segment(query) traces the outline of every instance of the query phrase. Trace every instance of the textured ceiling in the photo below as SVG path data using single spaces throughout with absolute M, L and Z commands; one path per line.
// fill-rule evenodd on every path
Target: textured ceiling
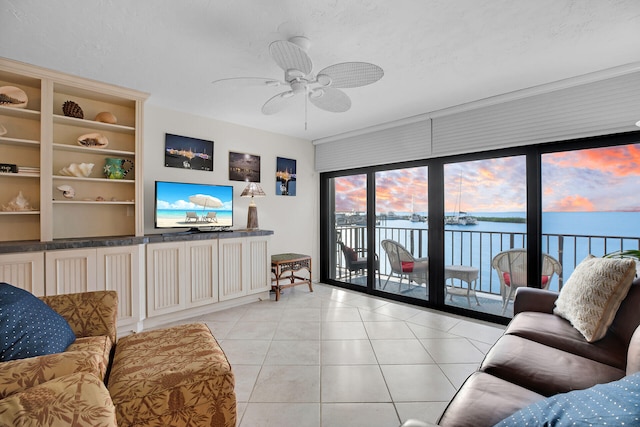
M 0 56 L 151 93 L 150 104 L 311 140 L 322 138 L 575 76 L 640 61 L 640 0 L 209 0 L 63 0 L 0 0 Z M 367 87 L 345 89 L 353 103 L 347 113 L 328 113 L 309 104 L 306 131 L 304 97 L 299 97 L 291 107 L 273 116 L 264 116 L 260 110 L 264 102 L 284 88 L 211 84 L 213 80 L 245 76 L 283 79 L 283 71 L 272 61 L 267 48 L 273 40 L 284 39 L 300 34 L 310 38 L 314 73 L 331 64 L 348 61 L 374 62 L 386 71 L 383 79 Z

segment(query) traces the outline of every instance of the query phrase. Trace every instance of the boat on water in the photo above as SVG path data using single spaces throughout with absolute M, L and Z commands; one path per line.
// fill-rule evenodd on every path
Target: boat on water
M 445 225 L 477 225 L 478 221 L 476 217 L 470 215 L 465 212 L 459 211 L 453 216 L 449 216 L 445 218 Z
M 476 217 L 470 215 L 466 212 L 460 210 L 461 208 L 462 179 L 462 172 L 460 172 L 459 181 L 459 187 L 456 202 L 454 216 L 445 216 L 445 225 L 477 225 L 478 221 Z

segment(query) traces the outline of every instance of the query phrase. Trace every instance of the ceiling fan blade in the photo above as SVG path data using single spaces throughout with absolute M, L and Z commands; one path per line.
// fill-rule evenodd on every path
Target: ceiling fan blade
M 304 73 L 305 75 L 310 73 L 312 69 L 312 61 L 304 50 L 297 45 L 288 41 L 280 40 L 271 43 L 269 47 L 270 53 L 277 65 L 285 71 L 290 70 L 298 70 Z
M 292 100 L 295 94 L 293 91 L 287 91 L 276 95 L 271 98 L 263 105 L 262 109 L 262 113 L 266 115 L 271 115 L 276 113 L 280 111 L 286 107 L 291 104 L 291 100 Z
M 234 87 L 252 86 L 256 86 L 277 87 L 283 85 L 287 85 L 287 83 L 276 79 L 260 77 L 238 77 L 236 78 L 231 78 L 219 79 L 212 82 L 212 84 L 221 84 Z
M 351 101 L 348 95 L 341 90 L 328 87 L 316 89 L 309 93 L 309 101 L 317 107 L 330 112 L 345 112 L 349 110 L 351 106 Z
M 384 73 L 381 67 L 374 64 L 363 62 L 346 62 L 333 65 L 325 68 L 318 73 L 317 78 L 318 82 L 325 86 L 330 86 L 336 88 L 350 88 L 363 86 L 374 83 L 383 77 Z

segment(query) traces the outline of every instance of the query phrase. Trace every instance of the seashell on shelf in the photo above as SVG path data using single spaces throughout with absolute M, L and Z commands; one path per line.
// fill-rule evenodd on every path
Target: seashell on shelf
M 101 122 L 111 124 L 117 124 L 117 119 L 115 115 L 113 113 L 109 112 L 101 112 L 96 115 L 96 116 L 94 120 L 98 122 Z
M 4 86 L 0 88 L 0 105 L 16 108 L 26 108 L 28 101 L 28 97 L 26 93 L 21 89 L 13 86 Z
M 8 133 L 7 129 L 1 124 L 0 125 L 0 136 L 2 136 Z
M 92 163 L 83 163 L 79 164 L 73 163 L 68 166 L 58 171 L 58 174 L 64 176 L 87 177 L 91 174 L 94 164 Z
M 19 193 L 15 198 L 11 200 L 7 206 L 3 205 L 2 207 L 2 211 L 8 212 L 31 211 L 36 210 L 31 207 L 29 202 L 20 190 Z
M 62 110 L 64 115 L 70 117 L 82 119 L 84 118 L 84 114 L 82 108 L 76 103 L 72 101 L 68 100 L 63 103 Z
M 68 185 L 62 185 L 57 187 L 58 190 L 62 192 L 64 197 L 70 199 L 74 198 L 75 196 L 75 192 L 74 188 Z
M 98 133 L 89 133 L 91 134 L 86 134 L 79 137 L 77 141 L 79 145 L 87 147 L 100 148 L 104 148 L 109 144 L 108 139 L 104 136 Z

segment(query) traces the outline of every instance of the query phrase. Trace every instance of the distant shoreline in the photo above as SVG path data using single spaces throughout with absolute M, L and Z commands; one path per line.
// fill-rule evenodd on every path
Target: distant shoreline
M 510 223 L 526 223 L 526 218 L 520 217 L 484 217 L 476 216 L 475 218 L 479 221 L 493 222 Z

